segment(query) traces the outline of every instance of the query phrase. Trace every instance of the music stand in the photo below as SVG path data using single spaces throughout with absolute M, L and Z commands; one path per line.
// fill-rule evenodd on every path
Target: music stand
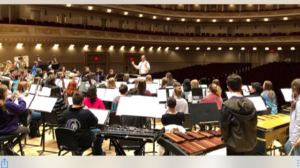
M 189 108 L 193 125 L 197 125 L 201 123 L 212 123 L 219 122 L 220 118 L 220 114 L 216 103 L 201 103 L 199 104 L 189 104 Z
M 193 88 L 192 90 L 192 94 L 193 100 L 200 100 L 201 98 L 202 96 L 203 98 L 203 93 L 202 88 Z
M 52 69 L 54 70 L 58 70 L 60 65 L 61 64 L 52 64 Z
M 80 83 L 78 91 L 81 92 L 86 93 L 88 90 L 89 86 L 89 82 L 87 81 L 83 81 L 85 82 L 81 81 L 81 83 Z
M 98 125 L 105 125 L 109 116 L 110 112 L 110 110 L 94 109 L 88 109 L 97 117 L 98 121 Z
M 48 70 L 48 65 L 39 65 L 38 68 L 41 68 L 43 72 Z
M 50 151 L 46 151 L 45 148 L 45 126 L 46 128 L 45 119 L 45 113 L 51 113 L 53 111 L 53 107 L 55 106 L 57 99 L 58 98 L 49 97 L 35 96 L 35 97 L 31 104 L 29 108 L 29 110 L 32 110 L 41 112 L 43 123 L 43 130 L 42 137 L 41 141 L 43 148 L 40 152 L 42 152 L 38 155 L 42 155 L 45 152 L 54 153 L 58 153 L 56 152 Z

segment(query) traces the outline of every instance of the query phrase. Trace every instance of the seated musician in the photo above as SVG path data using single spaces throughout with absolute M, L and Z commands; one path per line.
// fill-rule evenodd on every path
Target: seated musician
M 87 82 L 88 80 L 87 76 L 91 74 L 91 71 L 90 70 L 86 70 L 83 74 L 81 82 L 82 81 L 83 82 Z
M 176 99 L 176 106 L 175 110 L 178 111 L 188 114 L 186 113 L 189 113 L 189 110 L 187 101 L 183 98 L 182 97 L 182 90 L 180 86 L 180 85 L 176 87 L 175 86 L 173 94 L 175 99 Z M 177 81 L 176 83 L 178 83 Z
M 76 74 L 75 75 L 75 76 L 79 76 L 79 71 L 78 73 L 77 67 L 72 67 L 71 72 L 72 73 Z
M 270 81 L 265 81 L 263 85 L 263 92 L 261 94 L 262 98 L 264 99 L 266 103 L 266 107 L 269 108 L 273 109 L 271 110 L 271 114 L 276 114 L 278 113 L 277 102 L 276 94 L 275 93 L 272 89 L 273 85 L 272 87 L 272 82 Z
M 17 70 L 15 68 L 11 68 L 13 69 L 10 69 L 10 73 L 9 77 L 10 77 L 12 81 L 15 81 L 15 75 L 17 74 Z
M 85 69 L 81 75 L 81 78 L 83 78 L 86 74 L 87 71 L 91 71 L 90 70 L 88 66 L 85 66 Z
M 19 73 L 15 75 L 15 79 L 12 84 L 12 88 L 17 84 L 20 80 L 21 75 Z M 13 93 L 17 91 L 16 89 L 11 89 L 13 90 Z
M 168 78 L 164 77 L 163 76 L 161 84 L 161 88 L 166 88 L 167 84 L 167 79 Z
M 21 56 L 18 58 L 18 62 L 16 63 L 16 67 L 15 67 L 18 71 L 20 67 L 20 66 L 19 62 L 20 64 L 20 62 L 25 63 L 24 58 Z M 27 65 L 25 64 L 24 69 L 27 69 Z
M 107 80 L 106 76 L 105 75 L 101 75 L 100 79 L 101 77 L 101 83 L 104 83 L 105 84 Z
M 72 95 L 78 91 L 77 87 L 78 89 L 78 84 L 75 80 L 71 80 L 73 81 L 70 81 L 67 87 L 67 96 L 74 96 Z
M 138 86 L 137 88 L 139 92 L 139 95 L 146 96 L 152 96 L 151 92 L 148 90 L 146 90 L 146 81 L 143 79 L 139 79 Z
M 224 102 L 222 107 L 221 114 L 221 118 L 220 122 L 221 126 L 222 141 L 227 144 L 227 155 L 255 155 L 255 148 L 257 141 L 257 135 L 256 137 L 257 132 L 256 127 L 257 129 L 257 116 L 255 108 L 253 103 L 248 99 L 243 97 L 241 93 L 242 83 L 242 79 L 238 74 L 233 74 L 228 76 L 226 82 L 228 90 L 231 92 L 232 96 L 231 98 Z
M 213 102 L 217 104 L 219 111 L 222 108 L 223 100 L 221 96 L 221 89 L 218 85 L 214 84 L 210 84 L 209 87 L 209 92 L 210 94 L 205 97 L 201 100 L 200 99 L 199 103 L 213 103 Z
M 36 61 L 33 62 L 34 66 L 32 68 L 33 72 L 32 74 L 34 77 L 37 73 L 38 68 L 39 70 L 39 63 Z M 40 65 L 43 65 L 43 63 L 44 62 L 40 61 Z
M 63 72 L 59 71 L 61 72 L 57 72 L 56 79 L 61 79 L 61 77 L 64 77 Z
M 128 89 L 127 85 L 121 84 L 121 86 L 119 88 L 120 95 L 121 96 L 117 96 L 118 97 L 115 97 L 112 103 L 111 111 L 112 109 L 112 111 L 116 111 L 119 99 L 119 97 L 122 96 L 126 96 L 128 91 Z
M 300 103 L 297 102 L 300 102 L 300 80 L 299 78 L 292 81 L 291 86 L 293 95 L 292 96 L 293 100 L 294 100 L 291 106 L 290 124 L 289 127 L 289 140 L 286 142 L 285 147 L 286 153 L 287 155 L 291 152 L 291 155 L 292 156 L 299 156 L 300 154 L 300 147 L 299 143 L 300 133 Z M 292 150 L 292 147 L 294 147 L 293 151 L 292 152 L 290 151 Z M 293 98 L 296 97 L 296 99 Z
M 63 112 L 67 109 L 67 106 L 64 99 L 63 98 L 62 94 L 61 93 L 61 88 L 57 86 L 55 86 L 51 88 L 50 97 L 51 97 L 57 98 L 57 100 L 55 104 L 53 109 L 54 109 L 57 115 L 58 122 L 61 124 L 62 124 L 62 116 Z
M 180 87 L 181 88 L 181 84 L 179 82 L 176 82 L 173 84 L 173 89 L 175 89 L 176 87 Z M 183 91 L 182 92 L 181 98 L 183 98 L 183 99 L 187 99 L 185 98 L 185 94 L 183 94 Z M 181 90 L 183 90 L 181 89 Z
M 172 74 L 169 72 L 167 73 L 166 74 L 167 82 L 167 86 L 173 86 L 174 82 L 176 82 L 173 78 Z
M 146 78 L 146 83 L 153 83 L 152 78 L 152 76 L 151 75 L 147 75 Z
M 101 109 L 105 109 L 105 106 L 102 100 L 97 97 L 97 93 L 96 88 L 95 86 L 90 86 L 86 94 L 86 98 L 84 99 L 84 103 L 82 103 L 88 107 L 88 108 Z
M 18 122 L 18 118 L 17 116 L 25 112 L 26 110 L 26 103 L 20 96 L 19 92 L 14 93 L 13 97 L 17 99 L 19 105 L 13 102 L 12 98 L 8 97 L 8 89 L 6 85 L 1 84 L 0 87 L 0 135 L 4 135 L 21 134 L 19 138 L 20 138 L 20 142 L 21 141 L 26 138 L 26 136 L 30 133 L 30 129 L 25 127 L 19 126 Z M 10 151 L 18 144 L 18 140 L 15 140 L 8 146 Z
M 54 64 L 53 60 L 50 60 L 48 63 L 48 71 L 52 70 L 52 65 Z
M 107 83 L 107 88 L 116 88 L 115 78 L 114 80 L 114 78 L 110 78 Z
M 115 70 L 111 69 L 110 68 L 109 73 L 107 77 L 107 79 L 114 78 L 115 76 L 114 71 Z
M 220 83 L 219 79 L 214 79 L 212 82 L 212 84 L 216 84 L 217 86 L 221 87 L 220 84 Z
M 6 85 L 8 89 L 8 97 L 9 99 L 12 95 L 11 87 L 10 80 L 8 79 L 2 79 L 1 82 L 2 85 Z
M 20 70 L 20 74 L 22 79 L 22 81 L 26 81 L 26 78 L 28 74 L 28 70 L 26 69 L 22 69 L 24 70 Z
M 98 66 L 95 70 L 95 81 L 97 82 L 101 82 L 101 78 L 100 78 L 103 72 Z
M 45 87 L 52 88 L 56 86 L 57 86 L 55 82 L 56 80 L 55 76 L 52 75 L 47 77 L 47 82 Z
M 168 109 L 164 115 L 162 117 L 161 121 L 164 126 L 173 124 L 182 126 L 182 125 L 185 120 L 184 113 L 176 111 L 176 99 L 172 97 L 169 97 L 167 100 L 167 105 Z
M 194 88 L 199 88 L 199 81 L 195 79 L 193 80 L 192 80 L 190 84 L 191 84 L 191 90 Z M 192 102 L 193 98 L 192 100 L 192 91 L 190 91 L 189 94 L 188 98 L 188 102 Z
M 128 85 L 130 82 L 129 81 L 130 77 L 128 73 L 126 73 L 127 74 L 124 74 L 123 80 L 125 83 L 126 81 Z
M 92 130 L 89 128 L 97 126 L 98 122 L 97 118 L 87 107 L 83 105 L 84 97 L 83 93 L 79 92 L 78 92 L 73 95 L 73 105 L 70 106 L 62 115 L 62 120 L 66 128 L 71 129 L 75 131 L 76 137 L 78 144 L 79 147 L 90 147 L 93 143 L 93 155 L 105 155 L 105 154 L 102 149 L 102 147 L 103 139 L 99 138 L 96 138 L 95 134 L 101 131 L 100 129 L 94 129 Z M 74 153 L 77 155 L 82 155 L 82 153 Z
M 60 66 L 60 69 L 59 67 L 58 72 L 66 73 L 65 72 L 65 67 L 64 66 Z
M 190 79 L 184 79 L 183 84 L 183 88 L 184 92 L 190 92 L 191 90 L 191 83 Z
M 261 94 L 261 83 L 257 82 L 252 82 L 254 83 L 251 83 L 250 95 L 253 96 L 260 96 Z
M 36 71 L 35 76 L 34 74 L 35 77 L 38 76 L 42 78 L 43 77 L 43 73 L 41 68 L 37 68 Z

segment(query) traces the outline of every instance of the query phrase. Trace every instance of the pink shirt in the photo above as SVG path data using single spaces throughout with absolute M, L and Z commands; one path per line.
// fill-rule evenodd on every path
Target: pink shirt
M 90 98 L 86 98 L 85 97 L 84 102 L 83 104 L 87 106 L 89 108 L 101 109 L 105 109 L 105 106 L 101 99 L 97 98 L 96 99 L 93 105 L 92 103 L 91 105 Z

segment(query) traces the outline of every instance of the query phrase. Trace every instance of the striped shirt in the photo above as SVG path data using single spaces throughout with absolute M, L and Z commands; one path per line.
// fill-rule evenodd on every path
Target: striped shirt
M 57 115 L 57 118 L 59 123 L 62 123 L 62 116 L 63 112 L 67 109 L 67 107 L 64 100 L 61 98 L 59 98 L 56 102 L 54 108 L 52 108 L 56 111 Z
M 222 106 L 223 100 L 222 98 L 213 93 L 210 94 L 202 99 L 202 100 L 198 102 L 200 103 L 213 103 L 213 102 L 217 103 L 218 109 L 220 110 Z

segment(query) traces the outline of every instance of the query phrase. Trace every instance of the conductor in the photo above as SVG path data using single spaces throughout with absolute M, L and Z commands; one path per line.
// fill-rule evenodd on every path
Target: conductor
M 133 66 L 137 69 L 139 69 L 139 74 L 144 75 L 145 75 L 149 72 L 150 68 L 150 65 L 148 61 L 146 61 L 146 57 L 147 56 L 143 55 L 141 57 L 141 62 L 137 65 L 135 65 L 134 61 L 131 62 Z

